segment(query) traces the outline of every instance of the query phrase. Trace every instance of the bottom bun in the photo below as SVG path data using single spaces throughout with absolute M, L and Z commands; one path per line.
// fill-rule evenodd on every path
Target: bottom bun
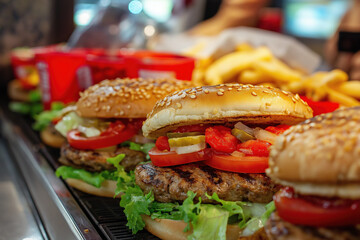
M 113 198 L 115 194 L 115 191 L 117 182 L 115 181 L 109 180 L 105 180 L 102 184 L 100 188 L 98 188 L 87 183 L 83 181 L 82 180 L 69 178 L 70 179 L 66 179 L 66 182 L 71 186 L 76 189 L 89 194 L 104 197 L 109 197 Z M 117 197 L 118 199 L 122 196 L 118 195 Z
M 61 148 L 62 144 L 65 143 L 66 139 L 62 136 L 59 134 L 55 134 L 51 131 L 50 126 L 49 126 L 40 132 L 40 134 L 41 140 L 47 145 L 56 148 Z
M 11 81 L 10 81 L 8 85 L 8 93 L 9 97 L 13 100 L 27 102 L 29 101 L 29 91 L 26 90 L 22 88 L 22 87 L 19 80 L 15 79 Z
M 154 235 L 164 240 L 187 240 L 188 235 L 190 235 L 192 231 L 183 232 L 184 228 L 188 225 L 184 222 L 180 221 L 165 219 L 152 219 L 151 217 L 143 215 L 142 217 L 145 223 L 145 229 Z M 241 236 L 242 230 L 236 225 L 227 225 L 226 238 L 228 240 L 268 240 L 267 236 L 263 228 L 260 229 L 251 236 Z
M 284 186 L 289 186 L 294 188 L 295 192 L 305 195 L 312 195 L 326 197 L 336 197 L 355 200 L 360 199 L 360 192 L 359 183 L 355 183 L 339 184 L 338 185 L 334 184 L 322 184 L 308 183 L 294 182 L 279 180 L 275 180 L 280 184 Z

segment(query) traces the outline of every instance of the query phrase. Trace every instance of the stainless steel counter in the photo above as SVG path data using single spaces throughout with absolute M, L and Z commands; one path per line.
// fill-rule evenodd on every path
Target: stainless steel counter
M 70 193 L 63 181 L 56 177 L 54 171 L 44 157 L 41 155 L 40 150 L 43 145 L 35 145 L 29 141 L 22 130 L 17 124 L 17 120 L 9 119 L 5 115 L 0 113 L 0 121 L 1 125 L 0 132 L 1 139 L 0 144 L 0 212 L 0 239 L 64 239 L 68 240 L 73 239 L 102 239 L 86 215 Z
M 0 230 L 1 234 L 0 239 L 47 239 L 46 233 L 42 229 L 40 220 L 32 201 L 27 191 L 23 180 L 19 171 L 16 167 L 14 160 L 11 156 L 7 148 L 6 143 L 3 138 L 0 138 L 0 206 Z

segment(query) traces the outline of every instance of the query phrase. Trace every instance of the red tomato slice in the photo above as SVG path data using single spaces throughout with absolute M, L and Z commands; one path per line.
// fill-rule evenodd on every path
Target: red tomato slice
M 155 144 L 158 150 L 163 151 L 165 150 L 170 151 L 170 145 L 169 147 L 168 137 L 164 136 L 160 136 L 156 141 L 156 143 Z
M 275 205 L 279 216 L 286 221 L 295 224 L 322 227 L 329 227 L 342 226 L 355 225 L 360 223 L 360 200 L 345 200 L 343 205 L 341 207 L 337 204 L 330 204 L 336 206 L 328 207 L 323 207 L 329 204 L 329 201 L 339 201 L 336 199 L 326 199 L 327 204 L 319 204 L 320 200 L 316 203 L 296 195 L 291 188 L 284 188 L 277 193 L 274 197 Z
M 211 150 L 209 149 L 205 149 L 197 152 L 182 154 L 177 154 L 176 152 L 172 151 L 160 151 L 156 148 L 152 148 L 148 153 L 151 159 L 152 163 L 156 166 L 162 167 L 179 165 L 194 162 L 202 161 L 210 158 L 210 154 Z
M 238 143 L 239 143 L 239 141 L 236 137 L 231 134 L 231 129 L 223 126 L 214 126 L 206 129 L 205 133 L 205 137 L 206 143 L 208 143 L 211 147 L 217 151 L 228 153 L 231 153 L 235 151 Z
M 72 130 L 68 132 L 67 136 L 67 140 L 71 146 L 77 149 L 96 149 L 108 147 L 119 144 L 131 138 L 137 133 L 139 129 L 136 124 L 129 123 L 126 127 L 121 121 L 117 121 L 110 124 L 109 128 L 104 131 L 100 136 L 92 137 L 84 137 L 80 135 L 81 133 L 77 130 Z
M 265 128 L 265 130 L 266 130 L 275 134 L 279 135 L 286 131 L 286 130 L 290 128 L 290 126 L 288 125 L 280 125 L 276 126 L 270 126 Z
M 214 168 L 226 171 L 244 173 L 264 173 L 266 168 L 268 168 L 268 157 L 249 156 L 241 157 L 237 157 L 229 155 L 227 155 L 213 154 L 212 158 L 210 160 L 204 161 L 204 163 Z
M 241 143 L 237 145 L 237 148 L 239 152 L 242 152 L 248 156 L 268 157 L 269 155 L 269 148 L 271 145 L 270 143 L 265 141 L 259 140 L 248 140 L 247 142 Z

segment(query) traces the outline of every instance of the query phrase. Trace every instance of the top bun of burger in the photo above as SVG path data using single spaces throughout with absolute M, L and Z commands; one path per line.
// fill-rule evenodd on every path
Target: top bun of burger
M 157 102 L 152 112 L 148 115 L 148 119 L 143 126 L 143 132 L 145 137 L 155 138 L 182 125 L 189 125 L 202 123 L 214 123 L 233 122 L 241 121 L 245 124 L 287 124 L 291 125 L 312 117 L 312 109 L 298 96 L 291 93 L 274 88 L 269 87 L 237 84 L 223 84 L 214 86 L 197 87 L 175 92 L 162 100 Z
M 360 190 L 359 186 L 360 180 L 360 107 L 356 107 L 339 110 L 331 113 L 318 116 L 307 120 L 303 123 L 292 127 L 282 135 L 278 137 L 270 153 L 269 166 L 267 173 L 272 179 L 281 184 L 294 187 L 295 191 L 304 194 L 312 194 L 320 196 L 356 199 L 360 199 Z
M 77 112 L 81 117 L 108 118 L 145 118 L 147 114 L 151 111 L 156 102 L 172 92 L 191 87 L 193 86 L 190 82 L 171 79 L 116 79 L 114 80 L 105 80 L 100 83 L 90 87 L 82 93 L 80 98 L 77 103 Z

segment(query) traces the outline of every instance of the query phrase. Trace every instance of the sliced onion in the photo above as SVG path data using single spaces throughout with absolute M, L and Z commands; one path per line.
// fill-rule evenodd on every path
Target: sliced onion
M 183 154 L 187 153 L 196 152 L 206 148 L 206 143 L 201 143 L 192 145 L 180 147 L 174 147 L 170 148 L 171 151 L 175 151 L 178 154 Z
M 261 140 L 266 141 L 272 144 L 274 143 L 276 138 L 277 138 L 277 135 L 275 134 L 258 127 L 254 129 L 254 135 L 257 139 Z
M 77 129 L 87 137 L 92 137 L 99 136 L 101 134 L 100 130 L 94 127 L 87 127 L 80 125 L 79 125 Z
M 251 135 L 254 136 L 254 130 L 251 128 L 247 126 L 240 122 L 237 123 L 233 126 L 238 129 L 242 130 Z
M 231 155 L 235 157 L 244 157 L 245 155 L 245 153 L 237 151 L 234 151 Z

